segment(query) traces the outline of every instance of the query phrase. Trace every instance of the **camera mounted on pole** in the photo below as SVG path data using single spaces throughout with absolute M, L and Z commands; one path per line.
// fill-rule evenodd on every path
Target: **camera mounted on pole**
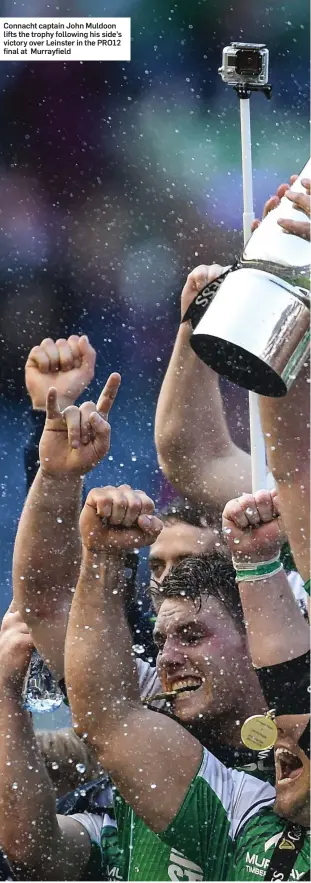
M 239 99 L 249 99 L 252 92 L 260 91 L 270 100 L 273 87 L 268 82 L 269 56 L 269 51 L 264 44 L 258 44 L 234 42 L 223 49 L 222 60 L 222 65 L 218 70 L 224 82 L 233 87 L 237 93 Z

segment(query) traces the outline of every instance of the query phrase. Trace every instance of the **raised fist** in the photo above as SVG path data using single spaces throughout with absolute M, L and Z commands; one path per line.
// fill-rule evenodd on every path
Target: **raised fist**
M 281 523 L 277 491 L 260 490 L 254 494 L 244 494 L 237 499 L 231 500 L 226 504 L 223 514 L 223 531 L 230 551 L 235 560 L 243 563 L 270 560 L 278 555 L 284 538 L 282 531 L 283 527 Z
M 21 694 L 24 681 L 34 647 L 30 633 L 19 612 L 12 610 L 12 605 L 3 617 L 0 634 L 0 687 L 4 689 L 15 688 Z
M 34 409 L 45 410 L 47 392 L 53 386 L 57 391 L 59 407 L 63 410 L 74 403 L 79 396 L 93 379 L 96 359 L 96 353 L 86 336 L 71 335 L 68 340 L 59 339 L 55 342 L 49 338 L 43 340 L 40 345 L 33 348 L 28 357 L 25 368 L 25 376 L 26 386 Z
M 80 408 L 73 405 L 61 412 L 58 401 L 57 390 L 53 388 L 49 389 L 46 402 L 46 422 L 40 442 L 39 451 L 41 471 L 49 476 L 68 475 L 82 476 L 95 467 L 106 455 L 109 450 L 111 433 L 108 417 L 111 408 L 118 391 L 121 379 L 119 374 L 113 373 L 109 378 L 100 395 L 97 405 L 93 402 L 84 402 Z
M 118 555 L 137 548 L 151 545 L 156 539 L 163 527 L 161 520 L 154 515 L 154 503 L 143 491 L 133 490 L 127 485 L 122 485 L 117 488 L 112 487 L 96 488 L 90 491 L 80 517 L 80 530 L 83 546 L 90 551 L 97 552 L 106 551 Z

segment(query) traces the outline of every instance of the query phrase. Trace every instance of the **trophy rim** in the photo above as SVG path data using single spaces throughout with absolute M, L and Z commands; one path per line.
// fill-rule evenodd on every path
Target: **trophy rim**
M 258 356 L 250 352 L 239 345 L 228 341 L 214 335 L 196 333 L 191 335 L 190 340 L 191 346 L 197 356 L 218 374 L 240 387 L 266 397 L 281 398 L 287 394 L 287 386 L 281 376 L 269 365 Z M 237 362 L 241 362 L 238 368 Z M 228 369 L 228 362 L 231 368 Z

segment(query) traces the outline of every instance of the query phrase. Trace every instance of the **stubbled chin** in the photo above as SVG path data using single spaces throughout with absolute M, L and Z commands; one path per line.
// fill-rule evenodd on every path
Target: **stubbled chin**
M 193 693 L 193 698 L 187 698 L 187 700 L 181 697 L 176 699 L 173 705 L 173 710 L 175 715 L 180 718 L 184 720 L 193 720 L 198 719 L 199 715 L 203 716 L 208 712 L 209 708 L 207 702 L 204 707 L 201 705 L 200 700 L 196 702 L 197 695 Z
M 299 794 L 295 799 L 294 795 L 285 794 L 280 797 L 278 794 L 273 809 L 276 814 L 289 820 L 309 828 L 310 818 L 310 802 L 309 795 L 299 798 Z

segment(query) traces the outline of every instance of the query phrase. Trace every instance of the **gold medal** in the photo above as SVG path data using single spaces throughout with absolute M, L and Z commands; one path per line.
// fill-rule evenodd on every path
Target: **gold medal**
M 267 750 L 273 747 L 277 739 L 277 727 L 274 720 L 272 718 L 273 712 L 269 712 L 265 715 L 256 715 L 252 716 L 246 720 L 241 729 L 241 738 L 244 745 L 248 748 L 254 751 L 258 751 Z

